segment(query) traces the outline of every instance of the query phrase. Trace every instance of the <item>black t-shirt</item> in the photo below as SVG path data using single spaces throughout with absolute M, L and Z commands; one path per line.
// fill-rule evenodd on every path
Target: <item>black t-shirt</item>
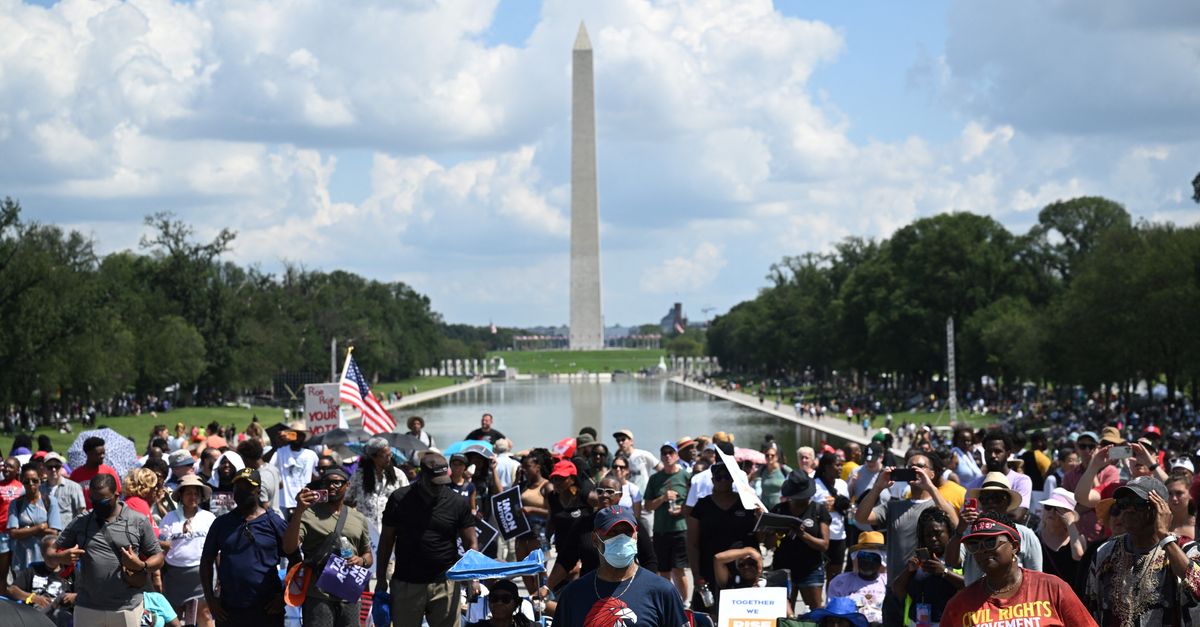
M 700 544 L 700 563 L 701 575 L 706 581 L 715 582 L 713 567 L 713 560 L 716 554 L 729 549 L 736 543 L 740 543 L 742 547 L 760 548 L 753 531 L 757 522 L 757 516 L 754 510 L 745 509 L 738 500 L 727 510 L 720 508 L 713 500 L 711 495 L 698 500 L 690 515 L 701 523 Z
M 908 595 L 912 600 L 907 618 L 915 621 L 919 604 L 930 604 L 931 618 L 934 622 L 939 622 L 947 602 L 959 591 L 946 578 L 926 573 L 919 569 L 911 578 L 908 587 Z
M 1073 586 L 1079 577 L 1080 563 L 1073 559 L 1070 541 L 1057 550 L 1053 550 L 1047 546 L 1044 540 L 1039 539 L 1041 544 L 1041 549 L 1043 557 L 1043 572 L 1057 576 L 1069 585 Z
M 61 576 L 61 572 L 54 572 L 43 562 L 34 562 L 28 568 L 17 571 L 14 576 L 13 584 L 22 590 L 54 599 L 60 594 L 73 592 L 73 577 L 65 579 Z
M 440 489 L 431 501 L 426 501 L 417 484 L 396 489 L 389 498 L 382 519 L 382 525 L 395 528 L 395 579 L 411 583 L 431 583 L 443 579 L 447 570 L 459 560 L 456 541 L 462 529 L 474 527 L 475 521 L 465 500 L 449 489 Z
M 776 569 L 788 568 L 796 578 L 823 566 L 823 553 L 815 550 L 798 537 L 788 534 L 780 543 L 775 552 L 772 567 Z M 805 533 L 815 536 L 821 535 L 820 524 L 830 524 L 831 516 L 823 503 L 811 502 L 800 516 L 792 512 L 789 502 L 782 502 L 772 508 L 770 512 L 799 518 Z
M 547 531 L 554 536 L 554 544 L 557 554 L 556 564 L 561 564 L 568 572 L 583 559 L 583 554 L 587 547 L 591 546 L 591 535 L 594 528 L 594 510 L 584 502 L 586 493 L 580 491 L 577 503 L 568 507 L 562 505 L 558 495 L 553 495 L 548 499 L 550 514 L 548 520 Z M 594 569 L 596 563 L 593 557 L 592 565 Z
M 505 438 L 504 434 L 496 429 L 492 428 L 485 432 L 482 429 L 478 428 L 469 433 L 465 439 L 468 440 L 482 440 L 494 444 L 497 440 Z

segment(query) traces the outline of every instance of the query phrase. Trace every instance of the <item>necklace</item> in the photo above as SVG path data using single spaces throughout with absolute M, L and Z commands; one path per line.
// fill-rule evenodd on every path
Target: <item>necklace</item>
M 618 599 L 629 590 L 636 575 L 636 571 L 629 578 L 625 586 L 625 590 L 614 596 L 610 595 L 612 599 Z M 593 586 L 597 599 L 602 598 L 598 590 L 598 585 L 599 575 L 597 570 L 596 575 L 593 580 Z M 614 591 L 615 593 L 620 587 L 620 582 L 619 580 Z
M 985 586 L 991 596 L 998 596 L 1012 592 L 1017 587 L 1023 582 L 1023 571 L 1018 568 L 1017 571 L 1017 575 L 1013 582 L 998 589 L 993 588 L 990 582 L 985 575 L 984 579 Z

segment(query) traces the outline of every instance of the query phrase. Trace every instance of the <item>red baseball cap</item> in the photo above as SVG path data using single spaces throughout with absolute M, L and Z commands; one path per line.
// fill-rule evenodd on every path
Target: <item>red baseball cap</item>
M 573 477 L 578 475 L 577 469 L 574 463 L 568 460 L 564 460 L 555 464 L 550 475 L 551 478 L 556 477 L 565 477 L 569 476 Z

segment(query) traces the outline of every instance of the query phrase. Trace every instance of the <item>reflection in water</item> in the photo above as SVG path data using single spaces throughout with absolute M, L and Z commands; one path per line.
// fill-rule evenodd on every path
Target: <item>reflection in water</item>
M 625 379 L 609 383 L 536 381 L 499 382 L 467 390 L 395 412 L 401 426 L 410 415 L 420 415 L 426 419 L 427 429 L 442 447 L 459 440 L 479 425 L 480 416 L 488 411 L 496 417 L 494 427 L 513 440 L 517 450 L 538 446 L 548 446 L 562 438 L 576 435 L 583 426 L 594 426 L 610 449 L 616 448 L 610 434 L 621 428 L 633 430 L 637 447 L 655 451 L 663 441 L 727 431 L 736 434 L 735 444 L 740 447 L 761 448 L 765 435 L 772 434 L 786 453 L 786 459 L 793 464 L 795 448 L 801 444 L 815 445 L 817 436 L 812 430 L 724 400 L 714 400 L 706 394 L 662 380 Z

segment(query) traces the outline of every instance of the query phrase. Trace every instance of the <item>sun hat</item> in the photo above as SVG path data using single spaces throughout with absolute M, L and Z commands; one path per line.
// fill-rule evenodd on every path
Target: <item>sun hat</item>
M 576 441 L 576 451 L 580 452 L 597 444 L 595 437 L 587 433 L 582 433 L 577 436 Z
M 852 552 L 863 550 L 877 550 L 885 548 L 885 537 L 882 532 L 874 531 L 867 531 L 859 534 L 858 540 L 857 544 L 851 546 L 849 550 Z
M 676 445 L 677 450 L 681 450 L 690 446 L 694 447 L 697 443 L 694 439 L 688 436 L 684 436 L 676 442 L 675 447 Z
M 854 600 L 846 597 L 835 597 L 828 600 L 825 607 L 814 610 L 800 617 L 802 620 L 811 621 L 818 624 L 827 617 L 835 617 L 847 619 L 854 627 L 869 627 L 866 617 L 858 611 L 857 605 Z
M 1115 427 L 1109 426 L 1102 429 L 1099 442 L 1103 444 L 1112 444 L 1121 445 L 1126 443 L 1126 441 L 1121 435 L 1119 430 Z
M 797 469 L 793 471 L 786 479 L 781 488 L 781 495 L 789 499 L 798 501 L 812 498 L 815 493 L 815 485 L 812 480 L 805 471 Z
M 407 419 L 406 424 L 408 429 L 410 430 L 414 429 L 413 424 L 419 422 L 424 429 L 425 423 L 423 418 L 419 416 L 412 416 Z
M 202 489 L 202 501 L 206 501 L 210 500 L 212 492 L 212 487 L 202 481 L 197 475 L 191 474 L 181 479 L 178 485 L 173 491 L 171 496 L 174 501 L 182 504 L 181 497 L 184 488 L 193 487 Z
M 1076 500 L 1073 492 L 1064 488 L 1055 488 L 1049 497 L 1037 502 L 1045 507 L 1054 507 L 1071 510 L 1074 510 L 1076 506 Z
M 985 477 L 980 487 L 969 490 L 966 495 L 969 498 L 979 498 L 981 493 L 985 491 L 1000 491 L 1007 492 L 1009 496 L 1009 504 L 1006 511 L 1011 511 L 1021 506 L 1022 498 L 1019 492 L 1012 489 L 1008 479 L 1004 473 L 998 472 L 989 472 Z

